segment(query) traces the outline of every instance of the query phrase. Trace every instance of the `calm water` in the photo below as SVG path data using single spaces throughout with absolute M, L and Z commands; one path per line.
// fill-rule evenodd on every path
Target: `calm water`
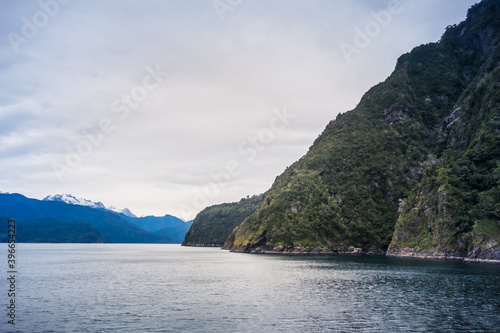
M 41 332 L 337 332 L 498 332 L 500 327 L 500 266 L 413 260 L 389 259 L 382 257 L 297 257 L 230 253 L 216 248 L 184 248 L 177 245 L 67 244 L 18 244 L 17 316 L 15 330 L 7 322 L 6 309 L 8 284 L 5 278 L 1 282 L 2 311 L 0 331 Z M 0 244 L 2 257 L 6 268 L 6 244 Z

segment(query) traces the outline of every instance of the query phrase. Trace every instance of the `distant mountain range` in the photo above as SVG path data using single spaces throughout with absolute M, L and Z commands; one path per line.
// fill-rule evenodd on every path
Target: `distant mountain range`
M 0 193 L 0 220 L 15 218 L 17 222 L 17 242 L 75 242 L 84 243 L 89 242 L 132 243 L 181 243 L 193 221 L 185 222 L 173 216 L 167 215 L 163 217 L 137 217 L 127 209 L 118 211 L 112 207 L 107 207 L 100 202 L 95 202 L 85 199 L 80 199 L 70 195 L 60 195 L 48 196 L 43 200 L 31 199 L 19 194 Z M 7 238 L 7 229 L 3 227 L 0 231 L 0 242 L 5 242 Z

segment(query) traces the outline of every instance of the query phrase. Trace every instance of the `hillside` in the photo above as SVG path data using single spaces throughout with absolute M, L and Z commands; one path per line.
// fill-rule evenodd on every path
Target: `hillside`
M 222 246 L 235 227 L 255 211 L 262 201 L 263 195 L 254 195 L 254 196 L 241 199 L 239 202 L 221 204 L 208 207 L 199 213 L 194 220 L 192 226 L 186 234 L 182 246 Z
M 500 56 L 500 1 L 486 0 L 470 8 L 466 21 L 448 28 L 439 42 L 420 46 L 399 58 L 394 71 L 386 80 L 368 91 L 354 110 L 339 115 L 331 121 L 303 158 L 293 164 L 277 178 L 258 209 L 236 228 L 226 242 L 224 248 L 242 252 L 258 252 L 383 253 L 389 249 L 388 254 L 402 256 L 452 256 L 489 259 L 500 258 L 500 208 L 500 112 L 499 108 Z

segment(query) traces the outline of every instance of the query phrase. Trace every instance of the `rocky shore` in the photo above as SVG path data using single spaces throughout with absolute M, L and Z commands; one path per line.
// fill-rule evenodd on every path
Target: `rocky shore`
M 264 245 L 255 247 L 249 246 L 232 246 L 234 247 L 223 246 L 222 249 L 240 253 L 273 254 L 300 255 L 343 255 L 347 254 L 352 255 L 385 255 L 389 257 L 425 259 L 440 260 L 455 260 L 467 262 L 487 263 L 494 264 L 500 264 L 500 247 L 484 249 L 478 248 L 469 253 L 465 252 L 457 252 L 437 250 L 426 250 L 410 248 L 398 249 L 390 249 L 387 251 L 376 249 L 363 250 L 362 248 L 357 248 L 352 246 L 347 248 L 306 247 L 280 246 Z
M 185 244 L 182 244 L 182 246 L 193 247 L 221 247 L 224 245 L 222 244 L 204 243 L 189 243 Z
M 279 254 L 302 255 L 332 255 L 347 254 L 384 255 L 385 251 L 381 250 L 371 249 L 367 251 L 362 249 L 351 246 L 346 248 L 309 247 L 280 246 L 279 246 L 266 245 L 257 247 L 243 246 L 235 246 L 231 247 L 225 246 L 221 249 L 232 251 L 230 252 L 248 253 L 271 254 Z
M 478 247 L 473 251 L 468 253 L 466 252 L 458 252 L 438 250 L 425 250 L 412 248 L 396 249 L 389 249 L 385 254 L 390 257 L 411 258 L 431 259 L 446 260 L 458 260 L 466 262 L 474 262 L 483 263 L 500 264 L 500 247 L 497 247 L 482 249 Z

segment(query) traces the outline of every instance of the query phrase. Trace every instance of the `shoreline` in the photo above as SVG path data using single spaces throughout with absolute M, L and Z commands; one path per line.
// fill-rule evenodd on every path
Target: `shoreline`
M 361 248 L 356 248 L 352 246 L 346 249 L 342 248 L 338 248 L 334 249 L 325 247 L 304 247 L 282 246 L 278 246 L 276 247 L 267 245 L 265 246 L 260 246 L 252 248 L 245 246 L 228 247 L 226 246 L 222 247 L 223 250 L 229 250 L 230 252 L 243 253 L 266 254 L 274 254 L 297 255 L 342 255 L 346 254 L 353 255 L 385 255 L 385 251 L 373 249 L 364 252 Z
M 389 249 L 386 253 L 386 257 L 405 258 L 425 259 L 440 260 L 449 260 L 460 261 L 470 263 L 500 264 L 500 247 L 489 248 L 482 251 L 478 250 L 469 253 L 465 252 L 459 253 L 459 252 L 436 250 L 426 250 L 410 248 L 398 249 Z
M 407 248 L 398 250 L 392 249 L 386 251 L 377 249 L 363 250 L 359 248 L 350 247 L 346 249 L 334 249 L 322 247 L 316 247 L 312 248 L 304 247 L 280 246 L 276 247 L 267 245 L 253 248 L 248 246 L 223 246 L 221 250 L 227 250 L 236 253 L 296 255 L 372 255 L 383 256 L 392 258 L 411 259 L 437 260 L 442 261 L 459 261 L 467 263 L 500 264 L 500 257 L 495 256 L 491 257 L 482 257 L 474 256 L 474 253 L 464 253 L 450 252 L 435 250 L 424 250 Z M 497 253 L 500 252 L 500 248 L 495 248 L 493 252 Z
M 186 244 L 181 244 L 181 246 L 190 247 L 223 247 L 223 244 L 205 243 L 188 243 Z

